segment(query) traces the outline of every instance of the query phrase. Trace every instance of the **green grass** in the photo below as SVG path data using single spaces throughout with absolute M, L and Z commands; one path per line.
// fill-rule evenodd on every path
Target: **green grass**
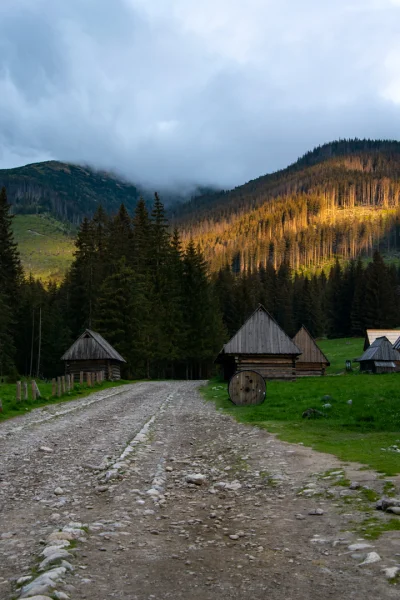
M 392 518 L 385 520 L 382 518 L 372 517 L 367 519 L 362 522 L 361 527 L 357 527 L 356 531 L 362 534 L 366 538 L 371 540 L 378 539 L 383 533 L 391 531 L 400 531 L 400 519 Z
M 342 338 L 330 340 L 326 339 L 318 340 L 318 345 L 330 361 L 331 365 L 327 370 L 327 374 L 337 374 L 345 372 L 345 364 L 346 360 L 353 360 L 361 356 L 363 352 L 364 338 Z M 352 366 L 354 371 L 358 372 L 358 363 L 354 363 Z
M 203 388 L 203 393 L 206 398 L 215 402 L 217 406 L 232 414 L 241 422 L 261 427 L 277 434 L 281 439 L 294 443 L 301 442 L 319 451 L 333 454 L 345 461 L 359 462 L 387 475 L 394 475 L 400 472 L 400 453 L 386 450 L 393 445 L 400 445 L 400 374 L 372 375 L 350 373 L 337 376 L 316 377 L 299 379 L 295 382 L 268 381 L 266 401 L 259 406 L 237 407 L 232 404 L 228 396 L 226 383 L 216 379 Z M 348 357 L 348 348 L 355 350 L 361 346 L 361 339 L 356 340 L 325 340 L 321 346 L 331 360 L 334 373 L 343 362 L 343 356 Z M 302 413 L 308 408 L 315 408 L 324 413 L 324 417 L 316 419 L 302 419 Z M 322 398 L 327 395 L 331 396 L 330 403 L 332 408 L 324 410 Z M 352 405 L 346 403 L 351 399 Z
M 46 215 L 16 215 L 13 220 L 13 230 L 20 253 L 22 262 L 26 275 L 31 274 L 46 282 L 50 280 L 60 281 L 73 260 L 73 253 L 75 249 L 73 231 L 58 221 Z
M 87 396 L 95 392 L 134 382 L 121 380 L 114 382 L 105 381 L 101 384 L 96 384 L 90 388 L 85 384 L 75 384 L 74 389 L 60 398 L 55 398 L 51 397 L 52 391 L 52 383 L 37 382 L 42 396 L 35 401 L 32 400 L 31 393 L 30 384 L 28 384 L 29 396 L 29 400 L 16 403 L 16 384 L 0 384 L 0 398 L 2 401 L 3 411 L 0 415 L 0 422 L 4 420 L 24 414 L 29 411 L 39 407 L 69 401 Z

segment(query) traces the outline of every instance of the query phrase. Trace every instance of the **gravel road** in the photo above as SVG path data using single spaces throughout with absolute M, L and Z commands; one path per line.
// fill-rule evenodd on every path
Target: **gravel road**
M 391 531 L 374 541 L 362 538 L 362 521 L 370 517 L 389 519 L 366 500 L 365 487 L 381 493 L 385 482 L 374 473 L 296 444 L 286 444 L 265 431 L 239 424 L 204 401 L 198 390 L 199 382 L 145 382 L 99 392 L 85 399 L 41 409 L 0 425 L 0 600 L 21 597 L 100 600 L 195 599 L 277 599 L 281 600 L 399 598 L 395 578 L 400 572 L 400 531 Z M 354 485 L 344 484 L 347 477 Z M 398 477 L 391 480 L 398 487 Z

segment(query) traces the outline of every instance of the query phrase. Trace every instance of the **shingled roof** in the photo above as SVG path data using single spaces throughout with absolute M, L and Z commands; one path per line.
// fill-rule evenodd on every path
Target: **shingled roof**
M 278 354 L 287 355 L 300 355 L 301 351 L 262 305 L 259 306 L 227 344 L 225 344 L 221 352 L 223 354 L 249 354 L 274 355 Z
M 386 337 L 392 345 L 396 343 L 400 335 L 400 329 L 367 329 L 365 338 L 364 351 L 378 338 L 382 337 Z
M 363 354 L 360 358 L 356 359 L 356 362 L 373 361 L 400 361 L 400 352 L 392 347 L 392 344 L 386 336 L 381 336 L 375 340 Z
M 293 342 L 301 349 L 302 353 L 298 359 L 297 363 L 323 363 L 329 366 L 330 362 L 318 346 L 313 338 L 305 326 L 303 325 L 294 337 Z
M 98 333 L 87 329 L 74 343 L 66 352 L 61 359 L 63 361 L 88 360 L 114 360 L 125 363 L 126 362 L 120 354 Z

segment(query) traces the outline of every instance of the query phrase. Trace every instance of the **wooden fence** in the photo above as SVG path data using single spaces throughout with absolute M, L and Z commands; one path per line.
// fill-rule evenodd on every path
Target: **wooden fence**
M 75 383 L 74 375 L 70 374 L 52 379 L 52 392 L 51 397 L 58 397 L 59 398 L 71 392 L 74 388 Z M 18 381 L 16 385 L 16 398 L 17 402 L 25 401 L 29 399 L 29 388 L 31 389 L 31 395 L 32 401 L 42 397 L 38 386 L 35 380 L 31 380 L 30 387 L 27 382 Z M 85 381 L 88 387 L 92 387 L 95 383 L 100 384 L 104 382 L 106 378 L 104 371 L 99 371 L 97 372 L 80 372 L 79 379 L 79 384 L 83 385 Z

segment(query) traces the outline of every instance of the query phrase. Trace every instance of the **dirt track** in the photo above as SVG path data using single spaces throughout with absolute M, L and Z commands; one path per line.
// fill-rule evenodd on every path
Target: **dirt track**
M 75 599 L 102 600 L 110 597 L 124 600 L 165 599 L 282 599 L 286 600 L 331 598 L 335 599 L 398 598 L 398 586 L 388 583 L 383 570 L 400 564 L 400 531 L 384 535 L 367 549 L 351 550 L 348 545 L 365 542 L 354 530 L 356 523 L 376 514 L 372 505 L 368 514 L 360 490 L 336 485 L 343 469 L 350 480 L 381 491 L 383 483 L 374 473 L 343 464 L 330 455 L 320 454 L 302 446 L 285 444 L 266 432 L 241 425 L 203 401 L 197 389 L 199 382 L 149 382 L 101 392 L 86 399 L 38 411 L 0 425 L 0 599 L 10 599 L 17 592 L 16 580 L 23 576 L 38 576 L 37 570 L 48 536 L 66 527 L 73 540 L 66 563 L 56 562 L 45 569 L 64 565 L 53 587 L 40 589 L 44 595 Z M 380 560 L 371 565 L 359 566 L 370 552 L 378 552 Z M 186 482 L 191 474 L 203 474 L 202 484 Z M 135 439 L 130 452 L 121 457 L 129 442 Z M 339 472 L 324 478 L 330 468 Z

